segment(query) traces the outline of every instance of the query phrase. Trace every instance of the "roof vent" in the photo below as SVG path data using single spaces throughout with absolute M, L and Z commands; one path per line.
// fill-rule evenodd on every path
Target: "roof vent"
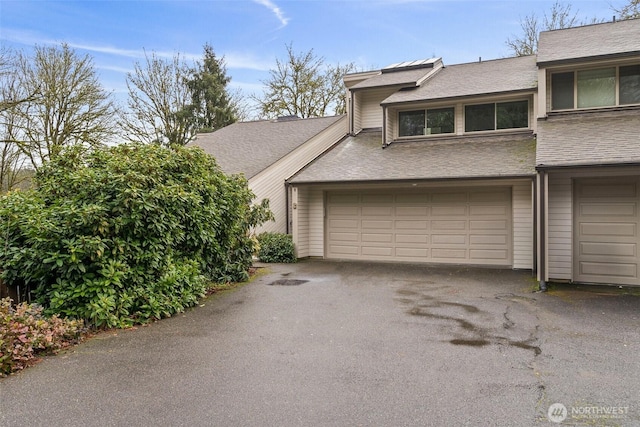
M 296 115 L 288 115 L 286 116 L 280 116 L 273 122 L 284 122 L 298 120 L 301 118 Z

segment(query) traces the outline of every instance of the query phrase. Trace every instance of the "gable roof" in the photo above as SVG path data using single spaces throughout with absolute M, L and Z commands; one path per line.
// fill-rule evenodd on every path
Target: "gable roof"
M 551 31 L 544 31 L 540 33 L 538 47 L 538 65 L 545 66 L 563 63 L 568 63 L 586 59 L 596 59 L 605 57 L 635 55 L 640 54 L 640 19 L 630 19 L 626 20 Z
M 344 116 L 320 117 L 319 118 L 266 120 L 246 122 L 237 122 L 211 133 L 198 134 L 196 140 L 187 145 L 200 147 L 207 153 L 213 155 L 224 172 L 228 174 L 235 174 L 242 173 L 249 179 L 276 162 L 342 118 Z
M 537 72 L 535 56 L 526 56 L 446 66 L 441 69 L 418 88 L 396 92 L 383 101 L 382 105 L 433 100 L 500 93 L 533 90 L 537 89 Z
M 613 110 L 606 112 L 587 112 L 568 114 L 551 115 L 545 120 L 538 120 L 538 146 L 536 160 L 536 165 L 540 167 L 547 167 L 618 164 L 640 163 L 640 116 L 637 109 L 630 108 L 621 110 Z
M 293 177 L 289 182 L 299 184 L 304 183 L 367 182 L 400 180 L 517 177 L 535 175 L 535 139 L 530 132 L 497 136 L 451 138 L 429 141 L 397 142 L 382 150 L 382 131 L 375 131 L 363 131 L 356 136 L 348 137 Z

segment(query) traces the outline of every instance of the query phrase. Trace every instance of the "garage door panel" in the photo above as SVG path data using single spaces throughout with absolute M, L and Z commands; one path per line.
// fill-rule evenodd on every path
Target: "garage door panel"
M 507 230 L 508 224 L 506 220 L 496 220 L 492 221 L 488 220 L 470 220 L 470 230 Z
M 394 201 L 394 196 L 391 194 L 370 194 L 364 193 L 361 198 L 362 203 L 367 204 L 392 204 Z
M 637 265 L 632 263 L 628 264 L 622 263 L 589 262 L 588 262 L 581 262 L 581 273 L 587 275 L 597 275 L 603 277 L 612 277 L 616 276 L 619 277 L 632 278 L 637 276 Z
M 423 259 L 429 257 L 429 250 L 424 248 L 415 248 L 397 247 L 396 250 L 396 256 L 399 257 L 406 258 Z
M 359 240 L 359 234 L 355 232 L 336 232 L 334 231 L 330 233 L 330 235 L 331 241 L 336 242 L 358 242 Z
M 330 249 L 331 253 L 338 255 L 349 255 L 353 256 L 359 254 L 359 247 L 357 246 L 339 245 L 330 245 Z
M 507 202 L 510 198 L 509 192 L 505 190 L 500 191 L 496 191 L 486 192 L 485 191 L 471 192 L 469 198 L 470 202 L 477 202 L 481 203 L 494 202 Z
M 443 216 L 447 217 L 454 216 L 467 216 L 467 205 L 461 205 L 459 206 L 436 206 L 432 207 L 431 211 L 431 215 L 434 217 Z
M 586 256 L 592 255 L 601 256 L 611 256 L 616 257 L 620 256 L 627 257 L 637 257 L 637 245 L 633 243 L 612 243 L 590 242 L 581 242 L 580 247 L 580 254 Z
M 638 267 L 640 263 L 638 248 L 640 241 L 638 230 L 640 223 L 638 208 L 640 201 L 639 187 L 640 177 L 622 177 L 618 178 L 586 179 L 575 181 L 575 200 L 574 255 L 574 281 L 631 285 L 640 285 L 638 274 Z
M 434 204 L 443 203 L 453 203 L 457 202 L 462 203 L 466 203 L 468 200 L 468 192 L 452 192 L 450 193 L 433 193 L 431 199 Z
M 580 214 L 585 217 L 590 216 L 602 216 L 607 218 L 620 217 L 637 217 L 636 203 L 580 203 Z
M 397 206 L 395 209 L 396 216 L 413 216 L 424 217 L 428 216 L 429 212 L 428 207 L 424 206 Z
M 367 229 L 382 230 L 393 230 L 393 221 L 389 220 L 362 220 L 362 228 L 366 230 Z M 357 220 L 355 226 L 357 229 Z
M 367 243 L 371 242 L 392 243 L 393 241 L 393 234 L 388 233 L 386 234 L 363 233 L 362 233 L 362 243 L 367 242 Z
M 475 234 L 471 234 L 470 237 L 470 243 L 473 247 L 473 245 L 505 245 L 508 243 L 506 235 L 499 235 L 489 234 L 485 235 Z
M 396 234 L 395 239 L 396 243 L 416 243 L 429 244 L 429 235 L 421 234 Z
M 395 202 L 398 204 L 426 204 L 430 202 L 430 194 L 420 193 L 401 193 L 395 195 Z
M 467 229 L 467 221 L 465 220 L 448 221 L 440 220 L 434 220 L 431 224 L 433 230 L 439 230 L 458 231 Z
M 327 197 L 329 204 L 335 205 L 336 204 L 346 204 L 351 205 L 355 204 L 359 202 L 359 195 L 357 194 L 329 193 L 331 194 Z
M 481 216 L 485 215 L 496 216 L 505 216 L 508 214 L 507 210 L 507 206 L 490 206 L 492 205 L 485 206 L 479 205 L 481 206 L 470 206 L 470 212 L 471 216 Z
M 492 249 L 472 249 L 468 252 L 470 252 L 470 258 L 473 260 L 484 260 L 488 259 L 499 260 L 503 260 L 507 258 L 508 254 L 506 250 Z
M 511 231 L 510 227 L 511 213 L 510 190 L 481 191 L 489 200 L 474 196 L 475 202 L 470 202 L 471 194 L 478 190 L 437 189 L 417 191 L 390 191 L 376 195 L 355 191 L 347 197 L 337 198 L 327 196 L 327 258 L 337 258 L 408 261 L 414 262 L 459 263 L 485 264 L 506 266 L 511 264 Z M 338 205 L 332 205 L 330 200 L 339 200 Z
M 369 256 L 380 256 L 389 257 L 393 255 L 393 249 L 389 247 L 366 246 L 362 246 L 362 255 Z
M 583 200 L 609 198 L 634 198 L 637 194 L 637 183 L 633 182 L 620 182 L 616 184 L 611 184 L 611 180 L 603 179 L 604 182 L 583 182 L 579 188 L 578 194 Z
M 637 224 L 633 223 L 600 222 L 584 222 L 580 224 L 580 231 L 582 236 L 616 236 L 637 237 Z
M 466 247 L 467 241 L 467 234 L 443 234 L 445 235 L 437 234 L 433 234 L 432 237 L 432 243 L 435 245 L 440 245 L 444 244 L 451 245 L 465 245 Z
M 355 206 L 330 205 L 329 214 L 333 216 L 358 216 L 360 213 L 359 208 Z
M 395 225 L 396 229 L 404 230 L 408 229 L 419 230 L 427 230 L 429 225 L 428 221 L 422 220 L 399 220 L 395 221 Z
M 366 217 L 367 216 L 385 216 L 387 217 L 391 215 L 393 210 L 391 206 L 369 206 L 363 205 L 361 209 L 362 215 Z

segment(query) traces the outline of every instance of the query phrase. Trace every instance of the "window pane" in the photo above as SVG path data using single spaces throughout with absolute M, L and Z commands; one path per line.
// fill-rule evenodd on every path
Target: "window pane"
M 483 104 L 481 105 L 471 105 L 465 106 L 465 131 L 467 132 L 489 130 L 495 130 L 495 104 Z
M 515 102 L 510 102 L 498 103 L 496 112 L 497 114 L 497 129 L 526 128 L 528 127 L 528 101 L 517 101 Z
M 640 65 L 635 65 L 633 66 L 628 66 L 620 67 L 619 74 L 620 72 L 620 105 L 640 103 Z
M 454 108 L 444 108 L 442 109 L 431 109 L 427 110 L 427 134 L 454 133 Z
M 574 109 L 574 74 L 572 71 L 567 73 L 559 73 L 553 74 L 551 78 L 552 82 L 552 110 Z
M 615 68 L 579 71 L 577 80 L 578 102 L 578 108 L 583 108 L 607 106 L 611 106 L 615 105 Z
M 399 112 L 399 136 L 405 136 L 424 135 L 425 125 L 425 110 L 421 110 L 417 111 Z

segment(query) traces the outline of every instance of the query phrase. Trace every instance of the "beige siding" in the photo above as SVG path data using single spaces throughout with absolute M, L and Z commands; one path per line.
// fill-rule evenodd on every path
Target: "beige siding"
M 308 213 L 308 217 L 309 225 L 308 229 L 309 251 L 308 256 L 313 257 L 324 257 L 324 214 L 325 210 L 324 205 L 324 194 L 322 190 L 314 188 L 310 190 L 308 202 L 309 206 Z
M 548 217 L 548 278 L 552 280 L 572 280 L 572 181 L 570 177 L 566 175 L 549 175 Z
M 270 202 L 270 207 L 276 219 L 263 225 L 255 231 L 259 233 L 265 231 L 285 233 L 287 229 L 286 218 L 286 192 L 285 181 L 299 170 L 333 145 L 347 133 L 347 118 L 344 117 L 328 128 L 292 152 L 249 180 L 249 185 L 256 196 L 255 200 L 259 202 L 266 197 Z
M 294 243 L 296 247 L 298 258 L 304 258 L 309 256 L 309 189 L 304 187 L 300 188 L 294 187 L 292 190 L 292 203 L 294 203 L 296 207 L 293 211 L 292 217 L 293 217 L 292 231 Z
M 523 183 L 512 186 L 512 193 L 513 223 L 513 268 L 520 269 L 533 269 L 533 213 L 532 190 L 532 183 Z
M 363 91 L 357 93 L 356 104 L 357 109 L 356 116 L 356 132 L 362 129 L 373 128 L 381 128 L 383 125 L 383 111 L 380 103 L 389 96 L 398 90 L 386 88 L 384 89 L 375 89 Z

